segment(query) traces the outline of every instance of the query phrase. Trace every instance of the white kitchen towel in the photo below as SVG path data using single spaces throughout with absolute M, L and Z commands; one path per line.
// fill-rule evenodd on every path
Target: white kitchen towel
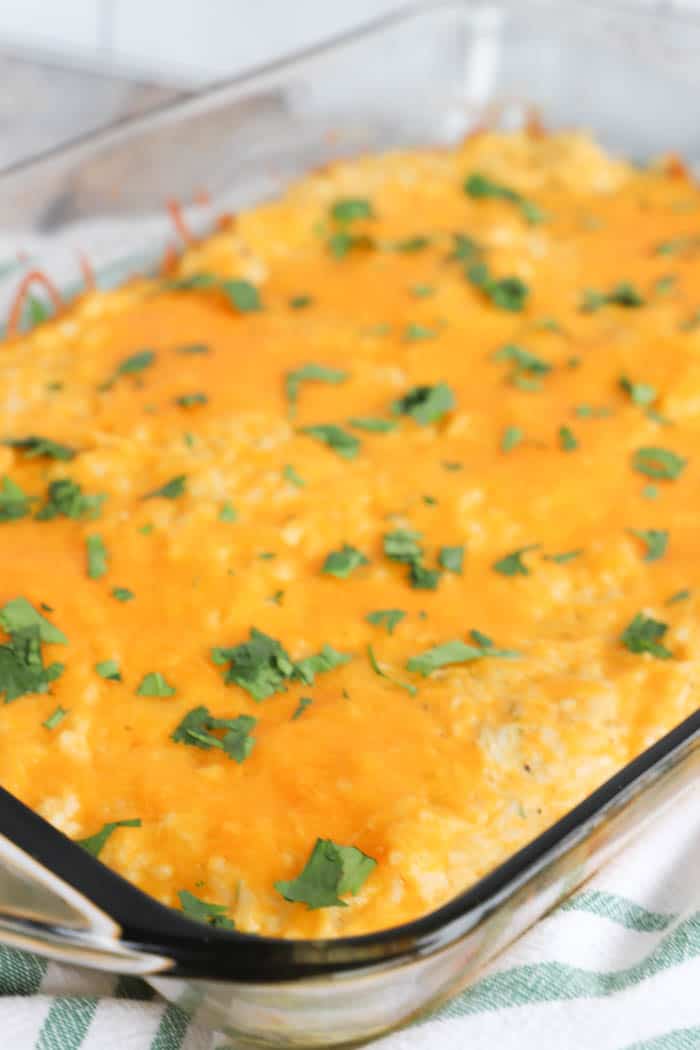
M 374 1044 L 382 1050 L 700 1050 L 700 784 L 694 786 L 628 849 L 494 961 L 468 988 L 428 1016 Z M 71 968 L 0 947 L 0 1046 L 16 1050 L 234 1050 L 235 1041 L 189 1021 L 180 1010 L 159 1000 L 144 982 Z M 6 311 L 22 275 L 40 265 L 64 291 L 82 287 L 77 246 L 88 252 L 101 284 L 112 284 L 143 268 L 173 238 L 160 219 L 134 224 L 95 223 L 72 229 L 70 239 L 0 238 L 0 310 Z M 41 287 L 26 315 L 29 322 L 42 319 Z M 187 214 L 195 229 L 207 221 L 206 209 Z

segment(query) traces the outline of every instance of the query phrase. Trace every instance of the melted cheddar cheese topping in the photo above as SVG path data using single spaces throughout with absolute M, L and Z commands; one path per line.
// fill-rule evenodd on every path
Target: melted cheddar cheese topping
M 586 137 L 483 134 L 454 149 L 360 158 L 311 175 L 277 201 L 259 206 L 184 254 L 172 279 L 137 279 L 116 290 L 85 294 L 65 313 L 4 344 L 0 352 L 0 689 L 0 778 L 2 785 L 149 894 L 205 920 L 267 935 L 311 937 L 363 933 L 415 918 L 451 898 L 536 835 L 697 707 L 700 504 L 700 193 L 688 178 L 662 166 L 641 170 L 606 155 Z

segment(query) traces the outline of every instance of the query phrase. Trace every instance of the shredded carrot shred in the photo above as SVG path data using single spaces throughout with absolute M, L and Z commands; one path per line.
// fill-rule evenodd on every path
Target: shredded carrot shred
M 85 291 L 95 291 L 97 284 L 94 269 L 90 261 L 86 255 L 82 253 L 79 256 L 79 261 L 85 287 Z
M 166 203 L 174 226 L 177 233 L 184 243 L 188 245 L 195 243 L 196 239 L 186 223 L 180 203 L 173 198 L 169 198 Z
M 43 285 L 57 313 L 64 305 L 62 297 L 55 285 L 43 271 L 37 270 L 31 270 L 21 280 L 14 298 L 11 304 L 6 330 L 6 334 L 9 338 L 18 334 L 23 308 L 32 284 L 39 283 Z

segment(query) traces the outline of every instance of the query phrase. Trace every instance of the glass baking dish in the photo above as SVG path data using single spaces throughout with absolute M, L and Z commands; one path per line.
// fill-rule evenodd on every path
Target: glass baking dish
M 537 118 L 550 128 L 589 128 L 605 146 L 640 162 L 669 151 L 679 152 L 691 167 L 700 161 L 700 21 L 686 15 L 533 0 L 483 4 L 451 0 L 417 6 L 329 43 L 204 92 L 193 99 L 99 133 L 0 174 L 0 230 L 18 241 L 39 233 L 80 251 L 105 218 L 129 223 L 130 237 L 142 230 L 142 265 L 159 256 L 150 221 L 170 196 L 187 202 L 207 191 L 213 211 L 234 210 L 274 194 L 306 170 L 350 153 L 454 142 L 483 123 L 510 129 Z M 110 871 L 0 788 L 0 942 L 68 962 L 144 977 L 164 996 L 245 1046 L 321 1046 L 355 1044 L 399 1025 L 472 979 L 481 966 L 569 893 L 650 820 L 676 801 L 700 770 L 700 710 L 636 759 L 528 846 L 437 911 L 407 925 L 360 937 L 321 941 L 280 940 L 203 927 L 154 901 Z

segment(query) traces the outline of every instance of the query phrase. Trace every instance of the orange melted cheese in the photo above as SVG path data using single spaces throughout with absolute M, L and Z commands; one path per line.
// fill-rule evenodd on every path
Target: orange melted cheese
M 310 176 L 278 201 L 258 207 L 182 257 L 179 275 L 205 272 L 257 284 L 263 309 L 241 313 L 216 290 L 171 290 L 150 279 L 82 297 L 68 313 L 3 346 L 0 356 L 0 416 L 3 437 L 39 434 L 79 450 L 70 463 L 0 447 L 0 471 L 43 504 L 49 481 L 67 477 L 106 497 L 98 520 L 24 518 L 0 524 L 0 603 L 24 595 L 67 635 L 68 646 L 43 645 L 44 660 L 66 663 L 48 694 L 26 695 L 0 708 L 1 783 L 72 838 L 90 836 L 107 822 L 140 817 L 141 826 L 115 830 L 100 858 L 156 898 L 177 907 L 181 888 L 224 906 L 239 928 L 274 936 L 330 936 L 370 931 L 414 918 L 449 899 L 533 837 L 697 706 L 700 441 L 700 328 L 691 320 L 700 303 L 700 193 L 689 181 L 657 170 L 635 171 L 576 134 L 542 139 L 488 134 L 453 150 L 366 157 Z M 331 645 L 352 660 L 259 703 L 224 677 L 210 650 L 246 642 L 252 626 L 279 640 L 295 661 Z M 377 866 L 345 906 L 312 910 L 284 900 L 273 884 L 298 875 L 318 837 L 360 848 Z M 258 719 L 253 750 L 244 762 L 170 739 L 185 713 L 201 704 L 222 719 L 248 713 Z M 382 537 L 400 527 L 421 533 L 425 568 L 436 568 L 442 546 L 464 546 L 463 572 L 443 571 L 434 590 L 412 587 L 407 566 L 385 556 Z M 457 233 L 473 238 L 493 278 L 516 274 L 530 290 L 523 310 L 504 310 L 465 275 L 469 263 L 452 257 Z M 488 656 L 421 675 L 406 668 L 409 658 L 450 640 L 469 642 L 474 628 L 520 658 Z M 392 415 L 392 404 L 414 386 L 448 384 L 455 404 L 432 424 Z M 638 612 L 668 625 L 663 641 L 672 658 L 628 650 L 620 635 Z M 544 221 L 531 223 L 513 198 L 474 198 L 463 191 L 464 178 L 481 172 L 538 205 Z M 646 446 L 667 449 L 687 462 L 676 478 L 649 479 L 634 467 L 635 451 Z M 302 382 L 295 419 L 290 417 L 284 379 L 308 362 L 347 372 L 345 382 Z M 347 460 L 300 428 L 333 422 L 362 442 L 355 458 Z M 586 288 L 608 294 L 623 281 L 633 285 L 644 304 L 580 310 Z M 345 544 L 356 547 L 368 560 L 343 580 L 322 571 L 326 556 Z M 351 198 L 371 201 L 373 216 L 338 225 L 328 216 L 335 201 Z M 108 555 L 108 572 L 97 580 L 87 575 L 86 536 L 100 534 Z M 147 348 L 156 352 L 152 365 L 99 389 L 127 357 Z M 667 551 L 653 562 L 632 529 L 668 531 Z M 168 698 L 137 695 L 143 676 L 157 670 L 177 692 Z M 328 250 L 328 237 L 342 231 L 373 238 L 337 258 Z M 515 344 L 551 367 L 532 373 L 498 350 Z M 354 431 L 348 420 L 366 416 L 397 420 L 390 433 Z M 620 385 L 621 377 L 655 388 L 651 414 Z M 503 575 L 493 563 L 530 544 L 521 574 Z M 142 497 L 178 475 L 186 475 L 184 494 L 174 499 Z M 391 634 L 366 614 L 388 608 L 406 613 Z M 116 659 L 123 680 L 104 680 L 94 665 Z M 41 725 L 59 704 L 68 712 L 54 730 Z M 412 252 L 391 247 L 416 236 L 429 241 Z M 178 397 L 203 392 L 208 403 L 181 407 Z M 523 440 L 504 452 L 507 428 L 518 428 Z M 115 600 L 114 587 L 130 588 L 133 601 Z M 192 343 L 207 345 L 207 354 L 179 352 Z M 219 517 L 227 503 L 238 512 L 235 522 Z M 688 238 L 669 255 L 656 246 Z M 298 295 L 312 298 L 304 309 L 289 306 Z M 295 719 L 301 696 L 313 702 Z M 373 670 L 367 644 L 386 675 Z

